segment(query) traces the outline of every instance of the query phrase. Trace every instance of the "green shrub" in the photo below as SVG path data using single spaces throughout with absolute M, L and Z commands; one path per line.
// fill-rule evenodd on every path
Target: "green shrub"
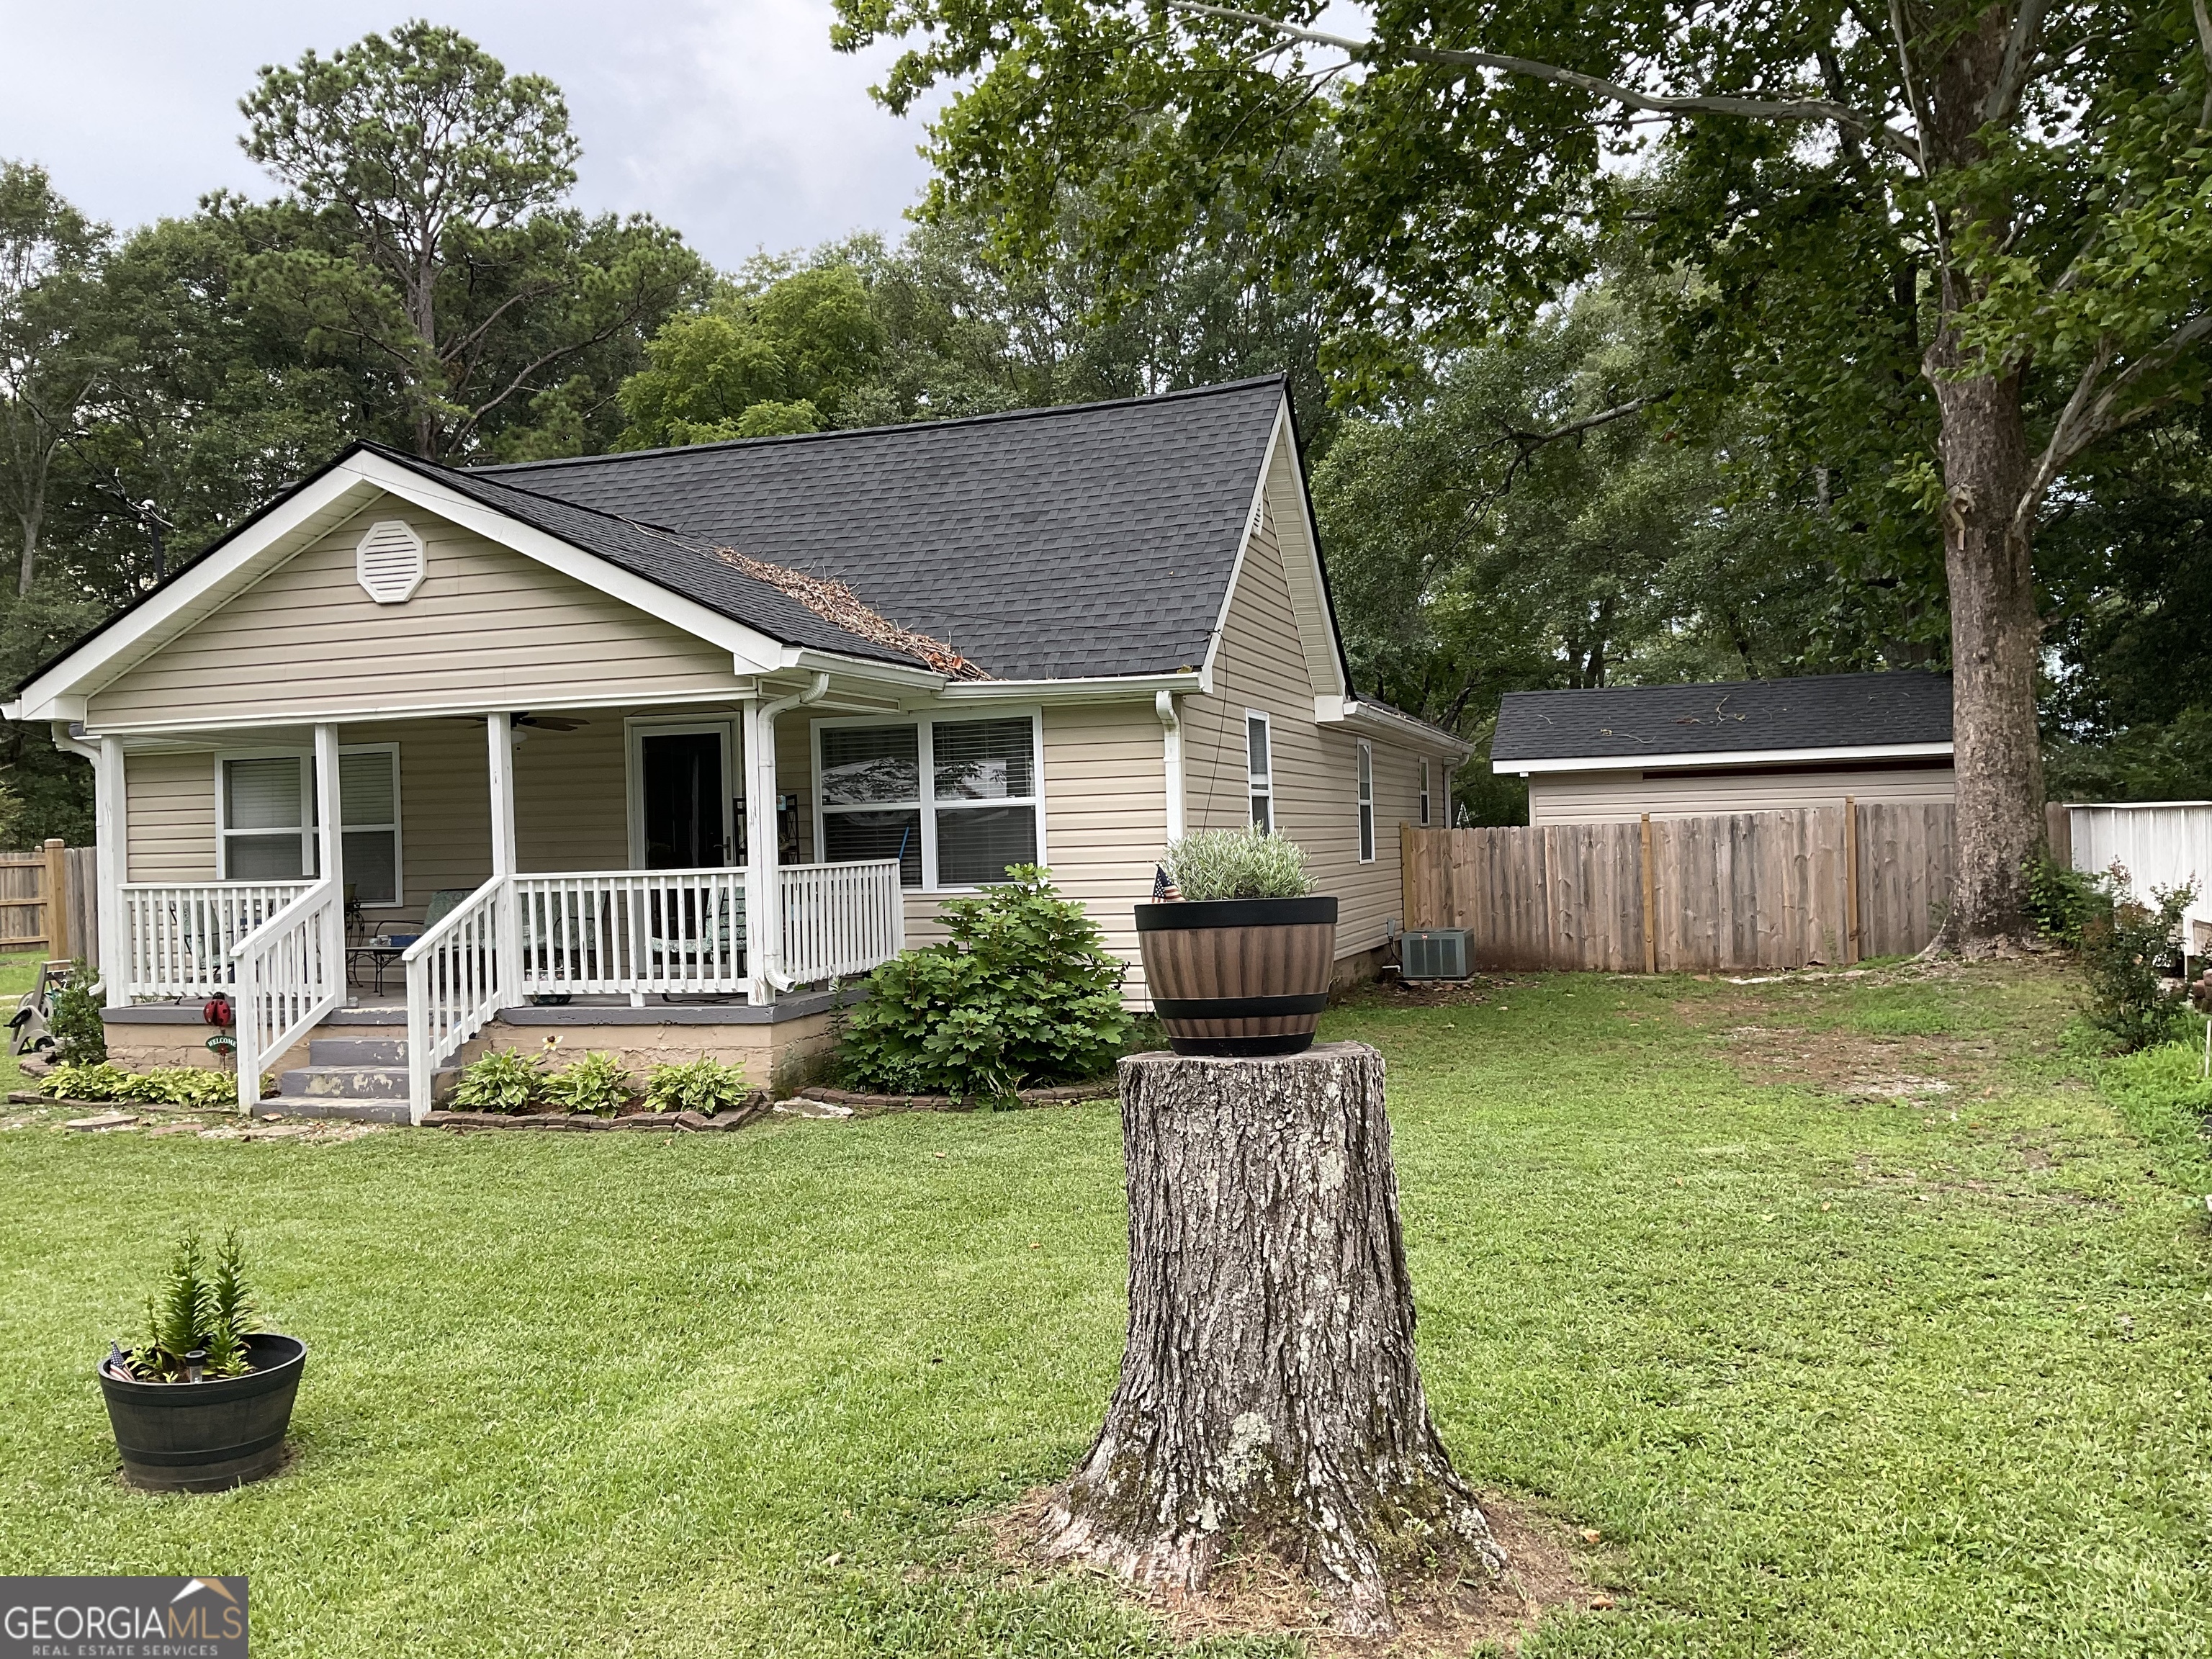
M 508 1114 L 521 1113 L 543 1094 L 546 1081 L 540 1057 L 514 1050 L 489 1050 L 462 1069 L 452 1097 L 454 1105 L 463 1109 Z
M 1169 875 L 1184 900 L 1291 898 L 1306 896 L 1312 887 L 1304 849 L 1285 836 L 1261 832 L 1255 828 L 1196 831 L 1169 844 L 1164 861 Z
M 2109 873 L 2112 899 L 2106 908 L 2093 912 L 2080 926 L 2081 961 L 2090 988 L 2087 1019 L 2121 1052 L 2134 1052 L 2173 1039 L 2186 1029 L 2189 1008 L 2180 987 L 2167 988 L 2162 964 L 2180 951 L 2179 933 L 2184 912 L 2196 894 L 2193 883 L 2179 889 L 2152 889 L 2153 906 L 2128 896 L 2128 873 L 2116 863 Z
M 647 1075 L 644 1100 L 647 1109 L 657 1113 L 687 1110 L 709 1115 L 742 1105 L 746 1097 L 743 1064 L 720 1061 L 702 1054 L 697 1060 L 682 1063 L 668 1062 L 654 1066 Z
M 234 1227 L 211 1261 L 207 1260 L 197 1235 L 189 1231 L 177 1243 L 164 1287 L 146 1303 L 147 1335 L 125 1356 L 128 1370 L 142 1381 L 178 1381 L 185 1376 L 187 1354 L 204 1352 L 205 1375 L 216 1376 L 240 1376 L 248 1369 L 246 1338 L 258 1328 L 253 1299 L 244 1274 L 242 1239 Z
M 613 1116 L 634 1095 L 630 1077 L 619 1055 L 611 1052 L 592 1052 L 548 1076 L 541 1085 L 544 1098 L 569 1112 L 601 1116 Z
M 78 1065 L 95 1065 L 107 1059 L 104 1023 L 98 998 L 92 993 L 93 975 L 88 964 L 80 959 L 72 965 L 70 984 L 54 995 L 49 1012 L 48 1030 L 54 1041 L 55 1057 L 60 1061 Z
M 2027 909 L 2043 937 L 2069 947 L 2079 947 L 2083 927 L 2094 917 L 2109 913 L 2114 900 L 2110 875 L 2080 872 L 2039 855 L 2027 864 L 2028 887 Z
M 877 969 L 869 980 L 869 996 L 846 1022 L 840 1052 L 844 1075 L 860 1086 L 891 1092 L 1001 1097 L 1020 1087 L 1091 1079 L 1111 1068 L 1130 1026 L 1119 994 L 1127 966 L 1103 949 L 1100 932 L 1079 904 L 1060 898 L 1042 868 L 1014 866 L 1006 884 L 942 907 L 947 940 L 905 953 Z

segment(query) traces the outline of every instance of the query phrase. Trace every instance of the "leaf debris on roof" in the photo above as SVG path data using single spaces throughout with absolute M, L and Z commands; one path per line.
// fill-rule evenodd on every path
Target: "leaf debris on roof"
M 878 643 L 911 653 L 933 669 L 957 679 L 984 682 L 995 678 L 947 644 L 894 622 L 865 604 L 842 580 L 808 574 L 725 547 L 714 547 L 714 556 L 750 578 L 778 589 L 817 616 L 849 632 Z

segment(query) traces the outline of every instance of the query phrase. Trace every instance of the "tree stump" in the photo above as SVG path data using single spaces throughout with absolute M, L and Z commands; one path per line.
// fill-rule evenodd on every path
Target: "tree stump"
M 1337 1607 L 1333 1623 L 1348 1634 L 1391 1634 L 1395 1627 L 1386 1588 L 1392 1571 L 1443 1552 L 1497 1572 L 1504 1560 L 1473 1496 L 1457 1477 L 1431 1422 L 1415 1363 L 1413 1304 L 1401 1239 L 1380 1054 L 1360 1043 L 1329 1043 L 1294 1056 L 1237 1060 L 1145 1054 L 1121 1062 L 1129 1217 L 1129 1322 L 1120 1378 L 1094 1447 L 1048 1501 L 1040 1553 L 1107 1568 L 1140 1583 L 1200 1589 L 1228 1545 L 1266 1550 L 1302 1566 Z

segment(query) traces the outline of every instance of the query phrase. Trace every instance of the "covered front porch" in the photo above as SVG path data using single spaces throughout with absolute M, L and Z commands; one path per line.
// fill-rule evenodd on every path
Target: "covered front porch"
M 660 1028 L 708 1048 L 712 1026 L 747 1026 L 817 1012 L 801 988 L 864 974 L 903 948 L 901 856 L 813 861 L 808 732 L 786 711 L 837 702 L 819 673 L 791 692 L 696 706 L 603 706 L 163 734 L 159 741 L 100 738 L 100 963 L 112 1024 L 179 1024 L 220 991 L 234 1000 L 241 1103 L 312 1034 L 379 1026 L 403 1043 L 408 1115 L 428 1111 L 436 1079 L 479 1039 L 502 1047 L 541 1023 L 577 1046 L 611 1046 L 609 1030 Z

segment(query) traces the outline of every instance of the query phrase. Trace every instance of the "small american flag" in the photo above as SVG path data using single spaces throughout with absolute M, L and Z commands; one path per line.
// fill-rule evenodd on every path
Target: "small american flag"
M 1155 880 L 1152 896 L 1153 902 L 1179 901 L 1182 897 L 1179 890 L 1163 866 L 1156 866 Z

